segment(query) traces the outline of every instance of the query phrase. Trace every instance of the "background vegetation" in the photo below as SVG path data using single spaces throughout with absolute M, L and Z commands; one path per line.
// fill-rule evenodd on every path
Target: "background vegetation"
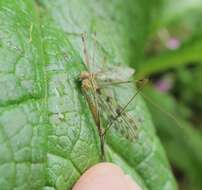
M 201 62 L 202 38 L 202 21 L 201 23 L 202 9 L 201 2 L 192 0 L 188 1 L 180 0 L 182 1 L 164 1 L 160 11 L 161 12 L 153 24 L 153 28 L 149 36 L 145 50 L 145 58 L 139 66 L 139 70 L 138 77 L 149 76 L 154 83 L 148 87 L 144 89 L 144 93 L 152 99 L 161 109 L 157 109 L 145 95 L 145 97 L 152 115 L 154 123 L 157 128 L 157 132 L 165 148 L 170 161 L 180 189 L 202 189 L 201 177 L 202 173 L 202 156 L 199 150 L 202 144 L 202 136 L 201 132 L 202 122 L 202 105 L 201 101 L 202 91 L 202 66 Z M 161 108 L 172 114 L 177 120 L 179 125 L 174 120 L 163 114 Z

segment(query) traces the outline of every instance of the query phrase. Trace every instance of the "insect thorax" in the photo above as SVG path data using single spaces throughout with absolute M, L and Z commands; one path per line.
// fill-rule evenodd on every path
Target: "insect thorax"
M 94 93 L 98 90 L 96 89 L 99 89 L 97 82 L 96 82 L 94 74 L 91 73 L 86 71 L 82 71 L 84 72 L 81 72 L 79 77 L 81 81 L 82 85 L 82 89 L 85 91 L 91 90 L 95 92 Z
M 82 82 L 84 79 L 88 79 L 93 77 L 93 74 L 89 72 L 85 71 L 82 71 L 80 74 L 79 78 Z

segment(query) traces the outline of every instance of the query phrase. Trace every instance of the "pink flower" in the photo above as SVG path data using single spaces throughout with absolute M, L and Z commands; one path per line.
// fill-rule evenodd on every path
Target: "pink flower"
M 156 89 L 162 92 L 168 92 L 172 87 L 172 82 L 170 80 L 162 79 L 160 80 L 158 80 L 155 84 Z
M 179 48 L 180 44 L 180 40 L 177 38 L 173 37 L 169 39 L 166 44 L 166 47 L 170 49 L 174 49 L 172 50 Z

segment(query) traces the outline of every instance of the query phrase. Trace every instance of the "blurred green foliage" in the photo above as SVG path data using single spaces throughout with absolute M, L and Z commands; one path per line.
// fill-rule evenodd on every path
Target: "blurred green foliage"
M 159 135 L 164 146 L 166 148 L 167 154 L 173 166 L 174 173 L 178 179 L 179 185 L 183 190 L 188 189 L 200 190 L 202 186 L 201 180 L 202 170 L 202 155 L 200 154 L 200 150 L 202 143 L 202 135 L 198 130 L 194 128 L 193 124 L 189 122 L 183 117 L 179 113 L 180 109 L 184 109 L 172 96 L 172 95 L 159 92 L 150 86 L 145 88 L 143 93 L 151 99 L 147 101 L 149 109 L 150 109 L 154 123 L 157 128 L 158 135 Z M 157 102 L 160 109 L 156 108 L 151 101 L 156 103 Z M 177 120 L 177 122 L 168 115 L 168 114 L 172 114 Z M 162 109 L 168 113 L 163 113 L 161 109 Z
M 202 4 L 200 0 L 189 0 L 171 1 L 165 0 L 161 2 L 158 20 L 157 18 L 154 22 L 151 31 L 145 50 L 145 58 L 138 66 L 136 77 L 137 79 L 147 77 L 151 78 L 152 83 L 145 87 L 142 93 L 146 101 L 151 112 L 154 123 L 157 128 L 157 132 L 166 150 L 181 190 L 202 190 L 202 184 L 201 180 L 202 172 L 202 155 L 200 151 L 202 144 L 202 84 L 202 13 Z M 168 43 L 174 39 L 178 43 L 176 47 L 169 47 Z M 168 83 L 167 78 L 170 82 Z

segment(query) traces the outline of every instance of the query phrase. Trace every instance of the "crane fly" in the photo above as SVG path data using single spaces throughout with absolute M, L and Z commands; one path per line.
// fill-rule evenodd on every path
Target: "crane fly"
M 138 123 L 135 119 L 125 112 L 126 108 L 130 102 L 134 99 L 137 94 L 137 92 L 124 107 L 120 106 L 113 97 L 108 94 L 104 87 L 109 86 L 115 84 L 119 84 L 123 83 L 128 82 L 127 80 L 134 74 L 134 70 L 130 68 L 123 68 L 118 66 L 108 67 L 105 71 L 101 71 L 94 73 L 90 71 L 90 63 L 89 56 L 87 51 L 86 40 L 85 35 L 82 35 L 83 50 L 84 58 L 84 64 L 87 70 L 80 73 L 81 88 L 84 95 L 87 101 L 92 115 L 94 120 L 97 127 L 100 138 L 101 149 L 102 159 L 105 155 L 104 148 L 104 137 L 106 133 L 109 129 L 113 129 L 127 139 L 132 140 L 137 137 L 137 133 Z M 108 123 L 103 126 L 102 121 L 103 117 Z M 93 54 L 93 63 L 94 61 L 94 52 Z M 94 41 L 95 44 L 95 38 Z

